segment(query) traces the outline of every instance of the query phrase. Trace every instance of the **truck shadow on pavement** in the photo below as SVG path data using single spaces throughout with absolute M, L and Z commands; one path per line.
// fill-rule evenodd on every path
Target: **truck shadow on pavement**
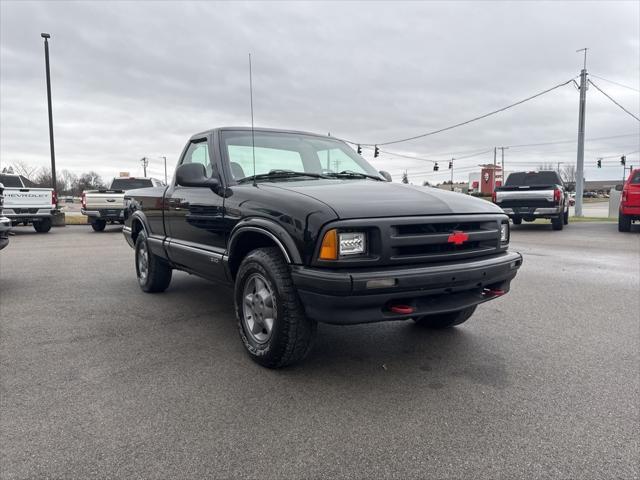
M 491 313 L 481 307 L 466 325 L 444 330 L 431 330 L 418 326 L 412 321 L 397 321 L 345 326 L 319 324 L 314 344 L 307 358 L 299 364 L 279 370 L 268 370 L 255 364 L 245 353 L 239 339 L 231 293 L 201 279 L 180 275 L 163 296 L 168 306 L 180 302 L 197 311 L 206 310 L 212 314 L 187 315 L 173 320 L 179 322 L 196 323 L 195 328 L 201 329 L 197 334 L 207 349 L 211 364 L 227 363 L 243 364 L 246 369 L 266 376 L 276 383 L 295 384 L 303 379 L 320 378 L 340 391 L 374 391 L 376 383 L 380 382 L 400 388 L 406 382 L 432 390 L 439 390 L 451 383 L 470 383 L 483 387 L 502 389 L 510 384 L 506 361 L 498 352 L 493 341 L 474 328 L 474 324 L 491 321 Z M 218 358 L 217 353 L 221 348 L 234 358 Z M 218 293 L 212 295 L 212 288 Z

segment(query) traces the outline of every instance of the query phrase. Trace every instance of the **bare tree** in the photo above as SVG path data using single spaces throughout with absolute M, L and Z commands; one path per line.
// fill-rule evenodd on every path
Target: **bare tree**
M 552 170 L 556 170 L 556 165 L 552 164 L 554 163 L 547 162 L 543 162 L 538 165 L 538 170 L 545 170 L 547 171 Z
M 65 169 L 61 171 L 57 182 L 59 193 L 63 195 L 74 195 L 73 189 L 78 180 L 77 175 Z
M 12 168 L 13 173 L 20 175 L 30 180 L 34 180 L 34 176 L 40 167 L 33 167 L 29 165 L 23 161 L 17 161 L 13 162 Z
M 37 187 L 44 188 L 50 188 L 52 185 L 52 178 L 51 171 L 46 168 L 41 168 L 38 173 L 33 176 L 32 180 Z
M 562 168 L 561 172 L 561 176 L 564 182 L 569 183 L 575 183 L 577 175 L 577 169 L 575 165 L 571 164 L 568 165 Z
M 105 185 L 102 179 L 98 173 L 94 171 L 90 171 L 82 174 L 78 178 L 74 185 L 73 190 L 74 195 L 78 196 L 85 190 L 91 190 L 105 188 Z

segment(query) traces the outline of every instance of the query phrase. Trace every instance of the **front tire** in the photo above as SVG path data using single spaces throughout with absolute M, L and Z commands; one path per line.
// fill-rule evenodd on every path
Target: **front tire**
M 167 289 L 171 281 L 172 275 L 172 269 L 168 263 L 163 259 L 152 253 L 149 247 L 147 237 L 144 231 L 140 231 L 135 244 L 135 263 L 138 282 L 140 287 L 144 292 L 151 293 L 162 292 Z
M 415 323 L 422 327 L 434 329 L 440 329 L 449 328 L 463 323 L 471 317 L 477 308 L 477 304 L 462 310 L 440 314 L 423 316 L 414 318 Z
M 50 218 L 44 218 L 41 220 L 33 223 L 33 226 L 36 232 L 41 233 L 46 233 L 50 231 L 52 224 L 52 223 Z
M 512 220 L 514 225 L 521 225 L 522 223 L 522 218 L 520 217 L 514 217 Z
M 92 220 L 91 225 L 94 231 L 99 232 L 104 231 L 104 230 L 106 226 L 106 221 L 102 219 L 97 219 L 93 221 Z
M 564 225 L 568 225 L 569 223 L 569 212 L 568 210 L 564 213 L 563 217 L 563 221 Z
M 630 232 L 631 228 L 632 220 L 631 222 L 631 217 L 627 215 L 625 215 L 620 212 L 619 214 L 618 223 L 618 228 L 619 232 Z
M 278 249 L 272 247 L 257 249 L 249 253 L 242 262 L 237 273 L 235 285 L 235 304 L 239 333 L 246 350 L 254 361 L 263 366 L 270 368 L 278 368 L 293 364 L 302 360 L 310 350 L 317 327 L 316 322 L 306 317 L 292 281 L 289 268 Z

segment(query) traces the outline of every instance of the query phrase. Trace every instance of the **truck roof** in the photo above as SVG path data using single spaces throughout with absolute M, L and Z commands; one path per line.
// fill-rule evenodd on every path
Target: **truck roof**
M 321 138 L 325 138 L 328 136 L 315 133 L 303 131 L 284 129 L 280 129 L 259 127 L 255 127 L 252 131 L 257 132 L 285 133 L 292 134 L 299 134 L 313 136 Z M 191 138 L 192 140 L 203 136 L 212 134 L 216 132 L 227 131 L 251 131 L 252 127 L 230 126 L 223 127 L 218 127 L 194 134 Z M 337 140 L 342 141 L 339 137 L 329 137 Z

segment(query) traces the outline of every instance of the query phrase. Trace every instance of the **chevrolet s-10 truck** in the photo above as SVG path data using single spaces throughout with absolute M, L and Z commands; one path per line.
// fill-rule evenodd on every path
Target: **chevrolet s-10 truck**
M 522 262 L 521 254 L 509 251 L 509 219 L 500 208 L 489 202 L 458 193 L 389 182 L 387 172 L 378 172 L 343 141 L 336 138 L 292 131 L 230 127 L 210 130 L 193 136 L 183 150 L 173 179 L 168 186 L 133 190 L 125 193 L 124 236 L 135 251 L 135 270 L 140 288 L 146 292 L 162 292 L 169 286 L 174 268 L 235 287 L 233 295 L 240 337 L 249 355 L 261 365 L 275 369 L 301 360 L 310 349 L 317 323 L 349 324 L 412 319 L 424 327 L 441 328 L 461 324 L 471 317 L 478 305 L 506 294 Z

